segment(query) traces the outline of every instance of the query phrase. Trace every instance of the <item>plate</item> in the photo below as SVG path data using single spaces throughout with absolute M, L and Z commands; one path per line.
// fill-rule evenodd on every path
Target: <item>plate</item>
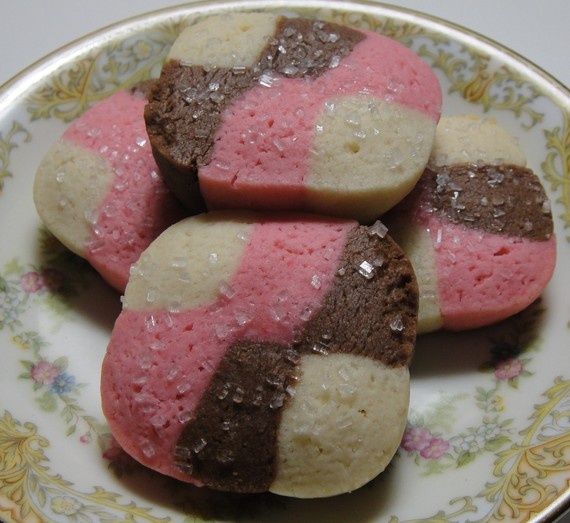
M 570 281 L 570 92 L 541 70 L 505 48 L 465 29 L 416 13 L 367 2 L 280 1 L 202 2 L 150 14 L 111 26 L 61 49 L 19 75 L 0 89 L 0 346 L 2 357 L 0 388 L 0 517 L 10 521 L 148 521 L 153 522 L 252 519 L 259 521 L 388 521 L 395 523 L 426 521 L 545 521 L 559 514 L 570 502 L 570 371 L 569 360 L 570 310 L 567 297 Z M 99 368 L 121 300 L 85 263 L 69 253 L 42 228 L 31 200 L 33 176 L 43 155 L 68 124 L 94 102 L 150 76 L 156 76 L 167 51 L 185 20 L 221 10 L 236 8 L 293 12 L 381 32 L 409 46 L 433 67 L 443 86 L 445 115 L 470 112 L 494 117 L 517 137 L 552 200 L 558 246 L 557 270 L 541 301 L 519 315 L 494 327 L 461 334 L 438 333 L 420 338 L 412 368 L 412 395 L 408 426 L 400 449 L 389 469 L 370 484 L 353 493 L 324 500 L 294 500 L 271 495 L 235 496 L 190 487 L 146 470 L 126 458 L 114 445 L 102 416 L 99 397 Z

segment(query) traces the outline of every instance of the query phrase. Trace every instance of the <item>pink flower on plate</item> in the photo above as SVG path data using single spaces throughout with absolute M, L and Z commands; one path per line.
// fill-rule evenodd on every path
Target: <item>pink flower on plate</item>
M 51 385 L 59 374 L 60 370 L 55 366 L 46 361 L 41 360 L 32 367 L 30 373 L 32 379 L 37 383 L 44 385 Z
M 34 271 L 31 271 L 24 274 L 21 278 L 21 286 L 24 291 L 29 294 L 37 292 L 41 290 L 45 287 L 45 283 L 43 277 L 39 273 Z
M 521 361 L 515 358 L 511 358 L 506 360 L 498 362 L 495 368 L 494 373 L 497 379 L 502 380 L 509 380 L 518 377 L 522 373 L 523 369 L 523 365 Z
M 84 444 L 88 444 L 91 440 L 91 434 L 88 432 L 87 432 L 80 436 L 79 441 Z
M 430 441 L 429 445 L 420 451 L 420 456 L 427 459 L 438 459 L 444 455 L 448 450 L 450 446 L 449 442 L 441 438 L 434 438 Z
M 61 288 L 64 279 L 63 275 L 58 269 L 49 268 L 42 271 L 41 275 L 43 279 L 45 287 L 50 291 L 56 291 Z
M 400 446 L 409 452 L 420 451 L 429 446 L 433 437 L 429 430 L 424 427 L 414 427 L 408 427 L 405 432 Z

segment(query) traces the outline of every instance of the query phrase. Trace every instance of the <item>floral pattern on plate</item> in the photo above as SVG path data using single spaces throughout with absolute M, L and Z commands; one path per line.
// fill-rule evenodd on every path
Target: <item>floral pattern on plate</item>
M 331 2 L 327 10 L 293 0 L 289 5 L 300 13 L 374 30 L 395 38 L 417 51 L 437 72 L 444 88 L 446 112 L 478 112 L 495 117 L 519 137 L 533 167 L 547 182 L 554 208 L 559 245 L 558 271 L 542 303 L 499 325 L 464 334 L 437 333 L 420 339 L 412 372 L 412 401 L 409 422 L 400 450 L 389 471 L 355 493 L 328 500 L 288 500 L 269 495 L 248 497 L 231 496 L 189 487 L 141 468 L 115 446 L 100 411 L 98 395 L 98 369 L 113 320 L 119 309 L 118 297 L 105 286 L 85 263 L 69 253 L 39 226 L 31 201 L 32 174 L 40 159 L 38 152 L 92 103 L 158 73 L 162 60 L 185 19 L 200 16 L 197 6 L 179 8 L 130 23 L 130 31 L 105 32 L 81 43 L 82 55 L 73 63 L 57 63 L 40 85 L 32 85 L 14 107 L 0 108 L 0 224 L 6 224 L 11 212 L 19 215 L 23 229 L 3 227 L 0 254 L 0 344 L 5 360 L 0 389 L 0 517 L 10 521 L 195 521 L 213 517 L 232 519 L 251 516 L 266 521 L 308 520 L 343 521 L 357 517 L 393 522 L 532 520 L 565 495 L 570 475 L 570 382 L 567 373 L 568 313 L 564 289 L 570 288 L 570 247 L 563 239 L 570 224 L 570 96 L 564 91 L 553 98 L 550 80 L 525 67 L 506 67 L 503 57 L 509 53 L 483 41 L 476 46 L 467 45 L 456 28 L 392 9 L 354 1 L 349 12 Z M 17 195 L 30 195 L 18 210 L 6 203 Z M 48 123 L 56 134 L 43 132 L 39 122 Z M 405 493 L 393 486 L 405 482 Z M 217 8 L 222 3 L 210 2 L 206 7 Z

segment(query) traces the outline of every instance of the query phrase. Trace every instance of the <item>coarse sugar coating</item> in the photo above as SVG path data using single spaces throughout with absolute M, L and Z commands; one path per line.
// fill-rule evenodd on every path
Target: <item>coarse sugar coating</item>
M 163 183 L 152 155 L 144 124 L 143 113 L 146 102 L 141 90 L 119 92 L 96 104 L 70 125 L 61 138 L 47 153 L 39 167 L 34 185 L 34 200 L 39 214 L 50 231 L 72 251 L 88 260 L 108 283 L 120 291 L 124 291 L 131 265 L 136 262 L 140 254 L 160 232 L 187 214 Z
M 155 470 L 192 483 L 234 492 L 272 492 L 299 497 L 329 496 L 358 488 L 383 470 L 395 452 L 405 425 L 409 394 L 408 366 L 415 339 L 417 285 L 408 261 L 380 224 L 366 228 L 352 221 L 297 215 L 260 215 L 227 211 L 207 214 L 184 220 L 168 229 L 143 253 L 127 286 L 123 310 L 116 323 L 104 362 L 101 387 L 104 411 L 115 438 L 130 455 Z
M 475 328 L 502 320 L 522 310 L 538 298 L 551 278 L 556 258 L 556 249 L 550 204 L 538 177 L 525 166 L 525 157 L 513 138 L 496 121 L 470 116 L 443 117 L 439 123 L 443 130 L 437 132 L 433 157 L 414 191 L 393 211 L 387 220 L 394 237 L 408 254 L 417 274 L 420 294 L 419 331 L 424 332 L 442 327 L 454 330 Z M 442 164 L 451 158 L 456 163 Z
M 154 154 L 168 185 L 188 207 L 193 208 L 199 191 L 210 209 L 243 208 L 270 210 L 305 210 L 352 218 L 368 223 L 393 206 L 412 189 L 428 160 L 441 107 L 441 92 L 436 78 L 427 65 L 401 44 L 377 34 L 313 20 L 265 15 L 236 14 L 215 17 L 224 44 L 218 55 L 197 36 L 213 23 L 211 18 L 188 27 L 180 36 L 155 88 L 145 116 Z M 253 36 L 245 50 L 228 57 L 225 44 L 234 38 L 237 44 L 250 31 Z

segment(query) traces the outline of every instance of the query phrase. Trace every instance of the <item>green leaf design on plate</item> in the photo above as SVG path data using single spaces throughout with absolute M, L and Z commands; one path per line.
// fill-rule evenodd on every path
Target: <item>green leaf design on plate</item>
M 502 435 L 495 438 L 488 440 L 485 444 L 485 450 L 492 452 L 495 452 L 505 445 L 511 441 L 507 436 Z
M 464 452 L 458 456 L 457 461 L 457 467 L 461 467 L 465 466 L 475 460 L 476 456 L 476 453 L 468 452 Z
M 56 397 L 52 392 L 46 391 L 39 397 L 35 399 L 39 405 L 41 409 L 47 412 L 54 412 L 57 408 L 57 404 Z
M 564 222 L 566 227 L 570 227 L 570 113 L 565 112 L 563 115 L 563 125 L 550 130 L 545 130 L 546 145 L 549 152 L 541 165 L 541 167 L 545 174 L 545 178 L 551 185 L 552 191 L 556 193 L 560 190 L 560 195 L 555 202 L 563 205 L 564 210 L 560 217 Z M 566 238 L 570 242 L 570 235 Z
M 9 169 L 10 165 L 10 154 L 14 148 L 18 147 L 18 139 L 20 139 L 24 142 L 29 142 L 31 139 L 31 135 L 21 124 L 14 120 L 9 130 L 4 134 L 0 132 L 0 196 L 2 192 L 6 178 L 13 176 Z
M 181 29 L 182 20 L 174 20 L 155 26 L 148 32 L 135 34 L 122 41 L 115 41 L 90 51 L 48 78 L 28 99 L 28 111 L 33 119 L 57 118 L 69 122 L 79 116 L 94 103 L 107 97 L 117 91 L 129 88 L 158 74 L 168 51 Z
M 464 516 L 467 514 L 477 512 L 477 508 L 471 497 L 466 496 L 452 499 L 449 503 L 451 507 L 458 505 L 455 510 L 450 510 L 449 512 L 442 510 L 431 516 L 426 518 L 402 520 L 395 516 L 390 517 L 389 523 L 450 523 L 456 521 L 462 521 L 466 520 L 465 516 L 458 520 L 459 516 Z

